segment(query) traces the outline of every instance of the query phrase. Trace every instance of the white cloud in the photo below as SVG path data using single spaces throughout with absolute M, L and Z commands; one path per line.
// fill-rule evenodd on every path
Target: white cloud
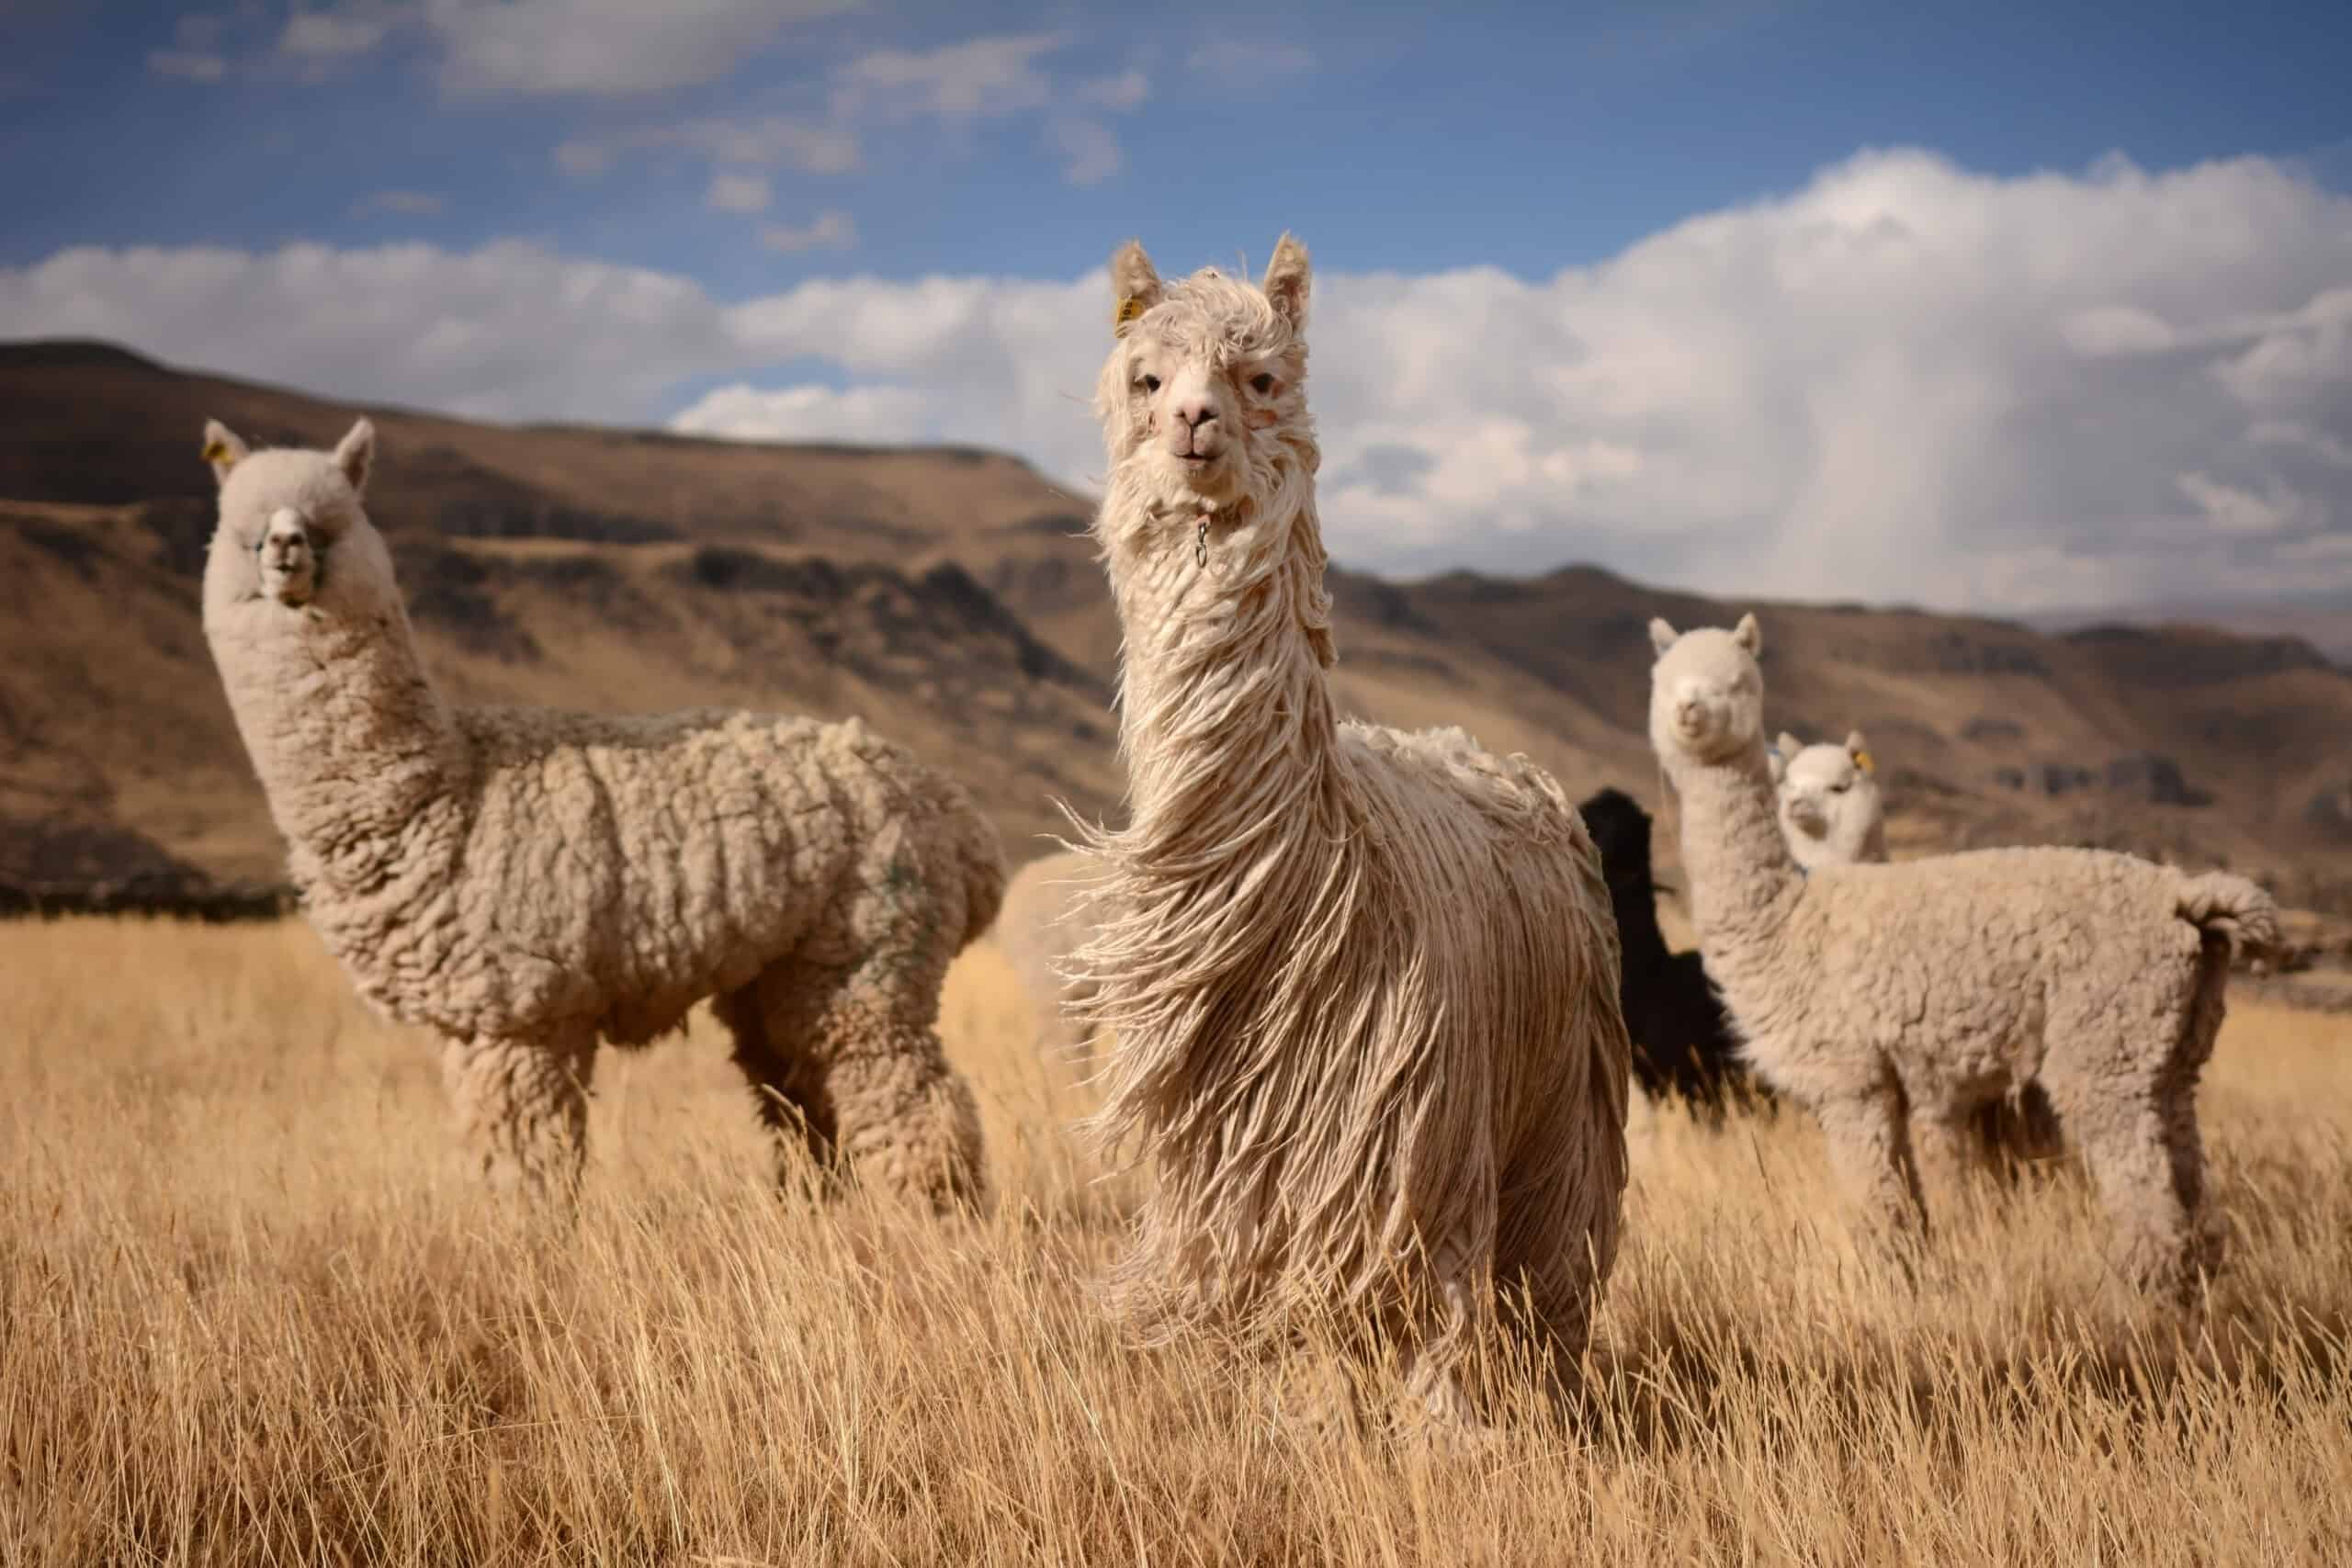
M 785 254 L 797 254 L 817 249 L 847 250 L 855 244 L 857 234 L 854 221 L 847 213 L 831 209 L 823 211 L 806 225 L 771 224 L 762 229 L 761 242 L 770 249 Z
M 706 197 L 707 205 L 718 210 L 738 213 L 752 213 L 765 210 L 771 203 L 771 191 L 767 179 L 759 174 L 722 171 L 714 175 Z
M 226 76 L 227 63 L 222 56 L 200 51 L 172 50 L 151 50 L 146 56 L 146 66 L 153 74 L 207 84 L 220 83 Z
M 324 6 L 297 6 L 277 39 L 276 55 L 311 73 L 371 53 L 403 30 L 422 32 L 435 46 L 441 85 L 453 92 L 629 96 L 719 80 L 769 45 L 789 26 L 842 8 L 849 0 L 673 0 L 658 6 L 639 0 L 337 0 Z
M 377 211 L 389 212 L 405 216 L 433 216 L 443 212 L 446 204 L 443 197 L 436 194 L 412 190 L 388 189 L 376 192 L 355 203 L 353 209 L 356 215 Z
M 854 172 L 861 164 L 861 151 L 856 134 L 846 128 L 811 124 L 777 117 L 740 119 L 711 118 L 641 128 L 601 140 L 576 138 L 559 144 L 553 154 L 560 171 L 574 178 L 591 178 L 605 173 L 624 152 L 665 149 L 685 150 L 721 163 L 741 165 L 783 166 L 805 173 L 834 175 Z
M 1001 116 L 1046 107 L 1053 96 L 1052 83 L 1035 64 L 1039 58 L 1060 48 L 1067 40 L 1057 34 L 981 37 L 924 51 L 878 51 L 856 59 L 840 72 L 840 113 L 906 118 L 923 113 L 951 119 Z
M 374 51 L 412 14 L 405 8 L 371 0 L 347 0 L 345 4 L 322 10 L 299 8 L 291 12 L 276 45 L 280 55 L 309 62 L 331 62 L 364 54 Z
M 1140 107 L 1149 97 L 1150 86 L 1148 78 L 1141 70 L 1131 68 L 1114 75 L 1080 82 L 1072 94 L 1079 102 L 1114 112 L 1130 112 Z
M 1046 130 L 1049 145 L 1058 153 L 1063 163 L 1065 178 L 1069 184 L 1081 186 L 1094 185 L 1117 174 L 1124 164 L 1123 152 L 1114 134 L 1098 120 L 1066 116 L 1049 121 Z
M 1680 222 L 1599 264 L 1530 281 L 1487 268 L 1430 275 L 1351 274 L 1328 251 L 1315 297 L 1313 394 L 1325 446 L 1322 516 L 1340 558 L 1399 570 L 1468 563 L 1523 570 L 1578 558 L 1722 592 L 1910 600 L 2006 609 L 2352 586 L 2352 309 L 2340 260 L 2352 247 L 2352 203 L 2256 158 L 2152 175 L 2112 162 L 2084 175 L 1990 179 L 1917 152 L 1871 153 L 1826 170 L 1801 191 Z M 1080 486 L 1100 474 L 1100 442 L 1086 403 L 1109 339 L 1102 270 L 1069 280 L 822 278 L 741 304 L 720 303 L 687 279 L 503 244 L 459 255 L 420 245 L 360 251 L 72 250 L 0 275 L 0 334 L 98 333 L 176 361 L 348 395 L 502 416 L 645 420 L 690 380 L 722 382 L 678 419 L 728 434 L 958 440 L 1012 448 Z M 809 359 L 831 366 L 841 387 L 765 386 L 771 368 Z M 1166 249 L 1163 271 L 1215 258 Z
M 802 385 L 764 391 L 740 385 L 712 390 L 673 419 L 669 427 L 681 433 L 759 441 L 843 441 L 888 445 L 936 437 L 935 412 L 930 399 L 913 389 L 889 387 L 867 387 L 839 390 L 817 385 Z

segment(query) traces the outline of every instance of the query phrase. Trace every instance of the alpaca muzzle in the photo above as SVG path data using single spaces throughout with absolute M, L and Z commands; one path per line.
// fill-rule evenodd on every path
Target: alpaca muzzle
M 266 593 L 291 608 L 307 604 L 316 588 L 317 553 L 306 530 L 297 523 L 288 523 L 283 513 L 274 519 L 256 551 L 260 581 Z

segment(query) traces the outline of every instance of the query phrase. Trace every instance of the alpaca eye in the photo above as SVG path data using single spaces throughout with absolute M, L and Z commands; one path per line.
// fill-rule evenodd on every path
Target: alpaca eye
M 1274 378 L 1270 373 L 1260 373 L 1252 378 L 1250 385 L 1261 395 L 1267 395 L 1272 391 L 1274 385 Z
M 1848 792 L 1853 784 L 1849 778 L 1837 782 L 1832 786 L 1833 793 L 1842 794 Z
M 1161 384 L 1160 379 L 1157 376 L 1148 374 L 1142 378 L 1142 384 L 1148 393 L 1156 393 L 1159 389 Z

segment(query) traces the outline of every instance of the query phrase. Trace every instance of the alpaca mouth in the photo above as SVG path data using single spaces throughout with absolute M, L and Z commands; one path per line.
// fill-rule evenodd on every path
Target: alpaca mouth
M 1828 825 L 1825 815 L 1816 807 L 1802 805 L 1792 805 L 1787 813 L 1790 822 L 1811 839 L 1825 838 Z

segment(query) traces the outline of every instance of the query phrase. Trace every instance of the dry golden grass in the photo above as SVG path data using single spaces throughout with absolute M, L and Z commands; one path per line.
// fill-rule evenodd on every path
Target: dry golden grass
M 2137 1308 L 2104 1280 L 2083 1184 L 2067 1178 L 1948 1203 L 1930 1278 L 1911 1295 L 1858 1267 L 1808 1126 L 1757 1119 L 1713 1135 L 1637 1108 L 1628 1244 L 1601 1320 L 1581 1413 L 1525 1416 L 1500 1444 L 1468 1451 L 1272 1427 L 1276 1372 L 1236 1367 L 1209 1346 L 1126 1351 L 1091 1311 L 1083 1281 L 1115 1240 L 1125 1183 L 1102 1181 L 1061 1130 L 1080 1091 L 1030 1058 L 1025 1013 L 992 950 L 967 955 L 946 1004 L 950 1048 L 982 1089 L 1003 1206 L 981 1223 L 947 1227 L 857 1202 L 826 1211 L 777 1199 L 744 1100 L 713 1032 L 602 1064 L 588 1200 L 574 1226 L 539 1229 L 486 1200 L 450 1142 L 427 1043 L 369 1020 L 304 928 L 220 930 L 85 922 L 0 927 L 0 1562 L 1524 1562 L 2241 1563 L 2345 1561 L 2352 1543 L 2352 1032 L 2346 1021 L 2241 1008 L 2225 1032 L 2205 1104 L 2235 1251 L 2205 1312 L 2188 1322 Z

